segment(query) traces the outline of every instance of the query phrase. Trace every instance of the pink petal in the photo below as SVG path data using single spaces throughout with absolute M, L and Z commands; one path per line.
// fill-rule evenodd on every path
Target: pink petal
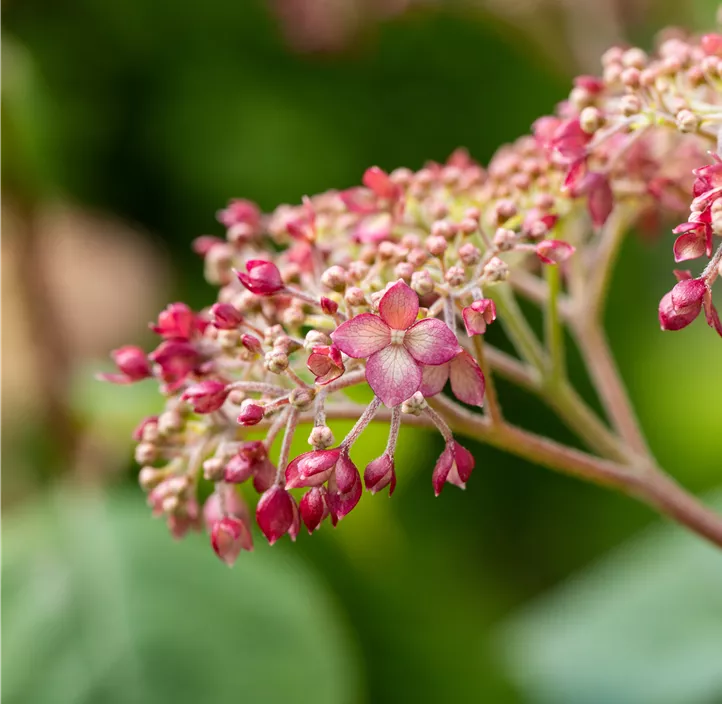
M 374 393 L 389 407 L 396 406 L 411 397 L 419 388 L 421 381 L 421 370 L 407 350 L 401 345 L 390 345 L 369 357 L 366 367 L 366 378 Z
M 428 397 L 433 396 L 441 392 L 449 378 L 450 364 L 443 364 L 441 365 L 427 365 L 423 367 L 422 376 L 422 381 L 420 391 L 424 397 Z
M 417 361 L 424 364 L 435 365 L 442 364 L 452 359 L 458 352 L 459 346 L 455 335 L 445 323 L 435 318 L 428 318 L 418 322 L 408 329 L 404 339 L 404 346 Z
M 387 324 L 378 316 L 368 313 L 363 313 L 343 323 L 333 332 L 331 336 L 336 346 L 343 352 L 353 358 L 365 358 L 381 350 L 390 344 L 390 330 Z
M 710 289 L 707 289 L 703 302 L 705 315 L 707 324 L 721 336 L 722 336 L 722 322 L 716 309 L 712 301 L 712 294 Z
M 483 372 L 472 356 L 467 351 L 463 351 L 450 362 L 450 380 L 453 393 L 462 402 L 470 405 L 479 406 L 483 405 L 485 390 L 485 380 Z
M 381 317 L 392 329 L 405 330 L 411 326 L 416 319 L 419 308 L 418 296 L 404 281 L 400 280 L 388 289 L 379 302 L 379 312 Z
M 699 229 L 692 229 L 680 235 L 676 240 L 673 247 L 675 261 L 678 262 L 697 258 L 705 254 L 706 244 L 704 233 L 699 231 Z

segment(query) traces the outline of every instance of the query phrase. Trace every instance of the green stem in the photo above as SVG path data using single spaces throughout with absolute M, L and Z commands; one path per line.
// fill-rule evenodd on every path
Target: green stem
M 492 289 L 492 295 L 500 313 L 498 317 L 517 351 L 522 358 L 543 373 L 545 366 L 545 355 L 540 343 L 527 321 L 516 300 L 514 293 L 509 284 L 500 284 Z
M 558 265 L 550 265 L 545 267 L 545 274 L 548 290 L 544 316 L 546 345 L 549 355 L 549 375 L 548 382 L 553 386 L 558 385 L 566 375 L 564 340 L 564 333 L 559 314 L 559 297 L 561 290 L 561 280 L 560 269 Z

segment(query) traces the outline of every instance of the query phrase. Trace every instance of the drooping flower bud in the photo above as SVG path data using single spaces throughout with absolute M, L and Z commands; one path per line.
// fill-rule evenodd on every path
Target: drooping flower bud
M 242 404 L 240 412 L 237 418 L 238 423 L 245 426 L 255 425 L 261 422 L 264 416 L 264 407 L 250 399 L 245 399 Z
M 375 193 L 380 198 L 395 200 L 400 194 L 400 189 L 391 179 L 387 173 L 377 166 L 374 166 L 367 169 L 363 176 L 362 181 L 364 185 Z
M 253 551 L 253 545 L 252 536 L 244 521 L 235 517 L 227 516 L 214 524 L 211 533 L 211 544 L 218 557 L 230 567 L 234 564 L 241 550 Z
M 473 302 L 471 305 L 464 308 L 462 314 L 466 330 L 468 335 L 484 334 L 488 325 L 492 323 L 496 318 L 496 308 L 493 300 L 485 298 Z
M 335 468 L 342 451 L 338 448 L 330 450 L 313 450 L 298 456 L 288 464 L 285 471 L 286 489 L 319 486 L 328 480 Z
M 294 526 L 298 521 L 298 511 L 293 497 L 280 486 L 274 485 L 262 495 L 257 505 L 256 518 L 259 526 L 266 537 L 271 546 L 286 533 L 292 533 Z
M 363 489 L 360 475 L 356 467 L 345 452 L 340 456 L 336 466 L 336 470 L 328 480 L 328 489 L 327 500 L 332 521 L 334 525 L 351 512 L 360 499 Z
M 326 501 L 326 491 L 324 486 L 310 488 L 302 498 L 299 505 L 299 509 L 300 515 L 309 533 L 312 534 L 320 525 L 329 513 Z
M 264 260 L 249 260 L 246 264 L 247 273 L 241 272 L 237 272 L 237 276 L 241 282 L 248 290 L 257 295 L 272 295 L 281 291 L 285 288 L 280 272 L 277 266 L 271 262 Z
M 159 365 L 161 372 L 161 376 L 170 391 L 176 390 L 200 362 L 200 357 L 194 346 L 186 340 L 164 340 L 148 357 Z
M 151 369 L 147 358 L 144 352 L 140 347 L 134 346 L 124 346 L 111 352 L 111 357 L 121 373 L 104 373 L 96 375 L 98 379 L 118 384 L 127 384 L 147 378 L 151 375 Z
M 206 380 L 187 388 L 181 397 L 181 399 L 190 403 L 193 408 L 194 412 L 201 414 L 213 412 L 221 408 L 227 397 L 229 392 L 227 385 L 221 382 L 213 380 Z
M 372 495 L 389 485 L 389 496 L 391 496 L 395 488 L 396 482 L 395 468 L 393 458 L 386 453 L 369 463 L 365 469 L 364 474 L 364 483 L 367 489 Z
M 338 310 L 338 303 L 331 299 L 327 297 L 322 297 L 320 300 L 322 310 L 325 314 L 330 315 L 335 315 Z
M 455 441 L 450 441 L 446 446 L 438 460 L 432 475 L 432 483 L 436 497 L 440 494 L 446 481 L 464 489 L 475 465 L 475 460 L 468 450 Z
M 259 354 L 262 350 L 262 343 L 255 336 L 248 334 L 243 334 L 241 338 L 241 343 L 247 350 L 253 354 Z

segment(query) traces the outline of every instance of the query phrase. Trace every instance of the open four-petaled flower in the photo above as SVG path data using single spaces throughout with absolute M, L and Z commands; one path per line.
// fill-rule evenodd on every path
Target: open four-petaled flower
M 419 309 L 418 295 L 406 284 L 400 280 L 387 289 L 379 303 L 379 315 L 363 313 L 340 325 L 332 335 L 335 346 L 352 358 L 366 358 L 366 378 L 374 393 L 389 407 L 397 405 L 411 397 L 420 388 L 422 376 L 421 365 L 438 365 L 446 363 L 458 353 L 459 346 L 455 335 L 443 321 L 433 318 L 428 318 L 415 322 Z

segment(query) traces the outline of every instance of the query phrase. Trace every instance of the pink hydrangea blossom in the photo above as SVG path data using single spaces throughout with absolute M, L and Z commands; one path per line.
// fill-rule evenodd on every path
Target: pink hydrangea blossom
M 438 365 L 449 361 L 457 352 L 459 348 L 456 337 L 446 324 L 439 320 L 430 318 L 415 322 L 419 309 L 418 295 L 404 282 L 400 280 L 386 291 L 379 301 L 379 314 L 364 313 L 355 317 L 339 326 L 332 335 L 336 347 L 353 358 L 367 358 L 366 377 L 375 394 L 388 406 L 394 406 L 408 399 L 419 389 L 422 374 L 420 365 Z

